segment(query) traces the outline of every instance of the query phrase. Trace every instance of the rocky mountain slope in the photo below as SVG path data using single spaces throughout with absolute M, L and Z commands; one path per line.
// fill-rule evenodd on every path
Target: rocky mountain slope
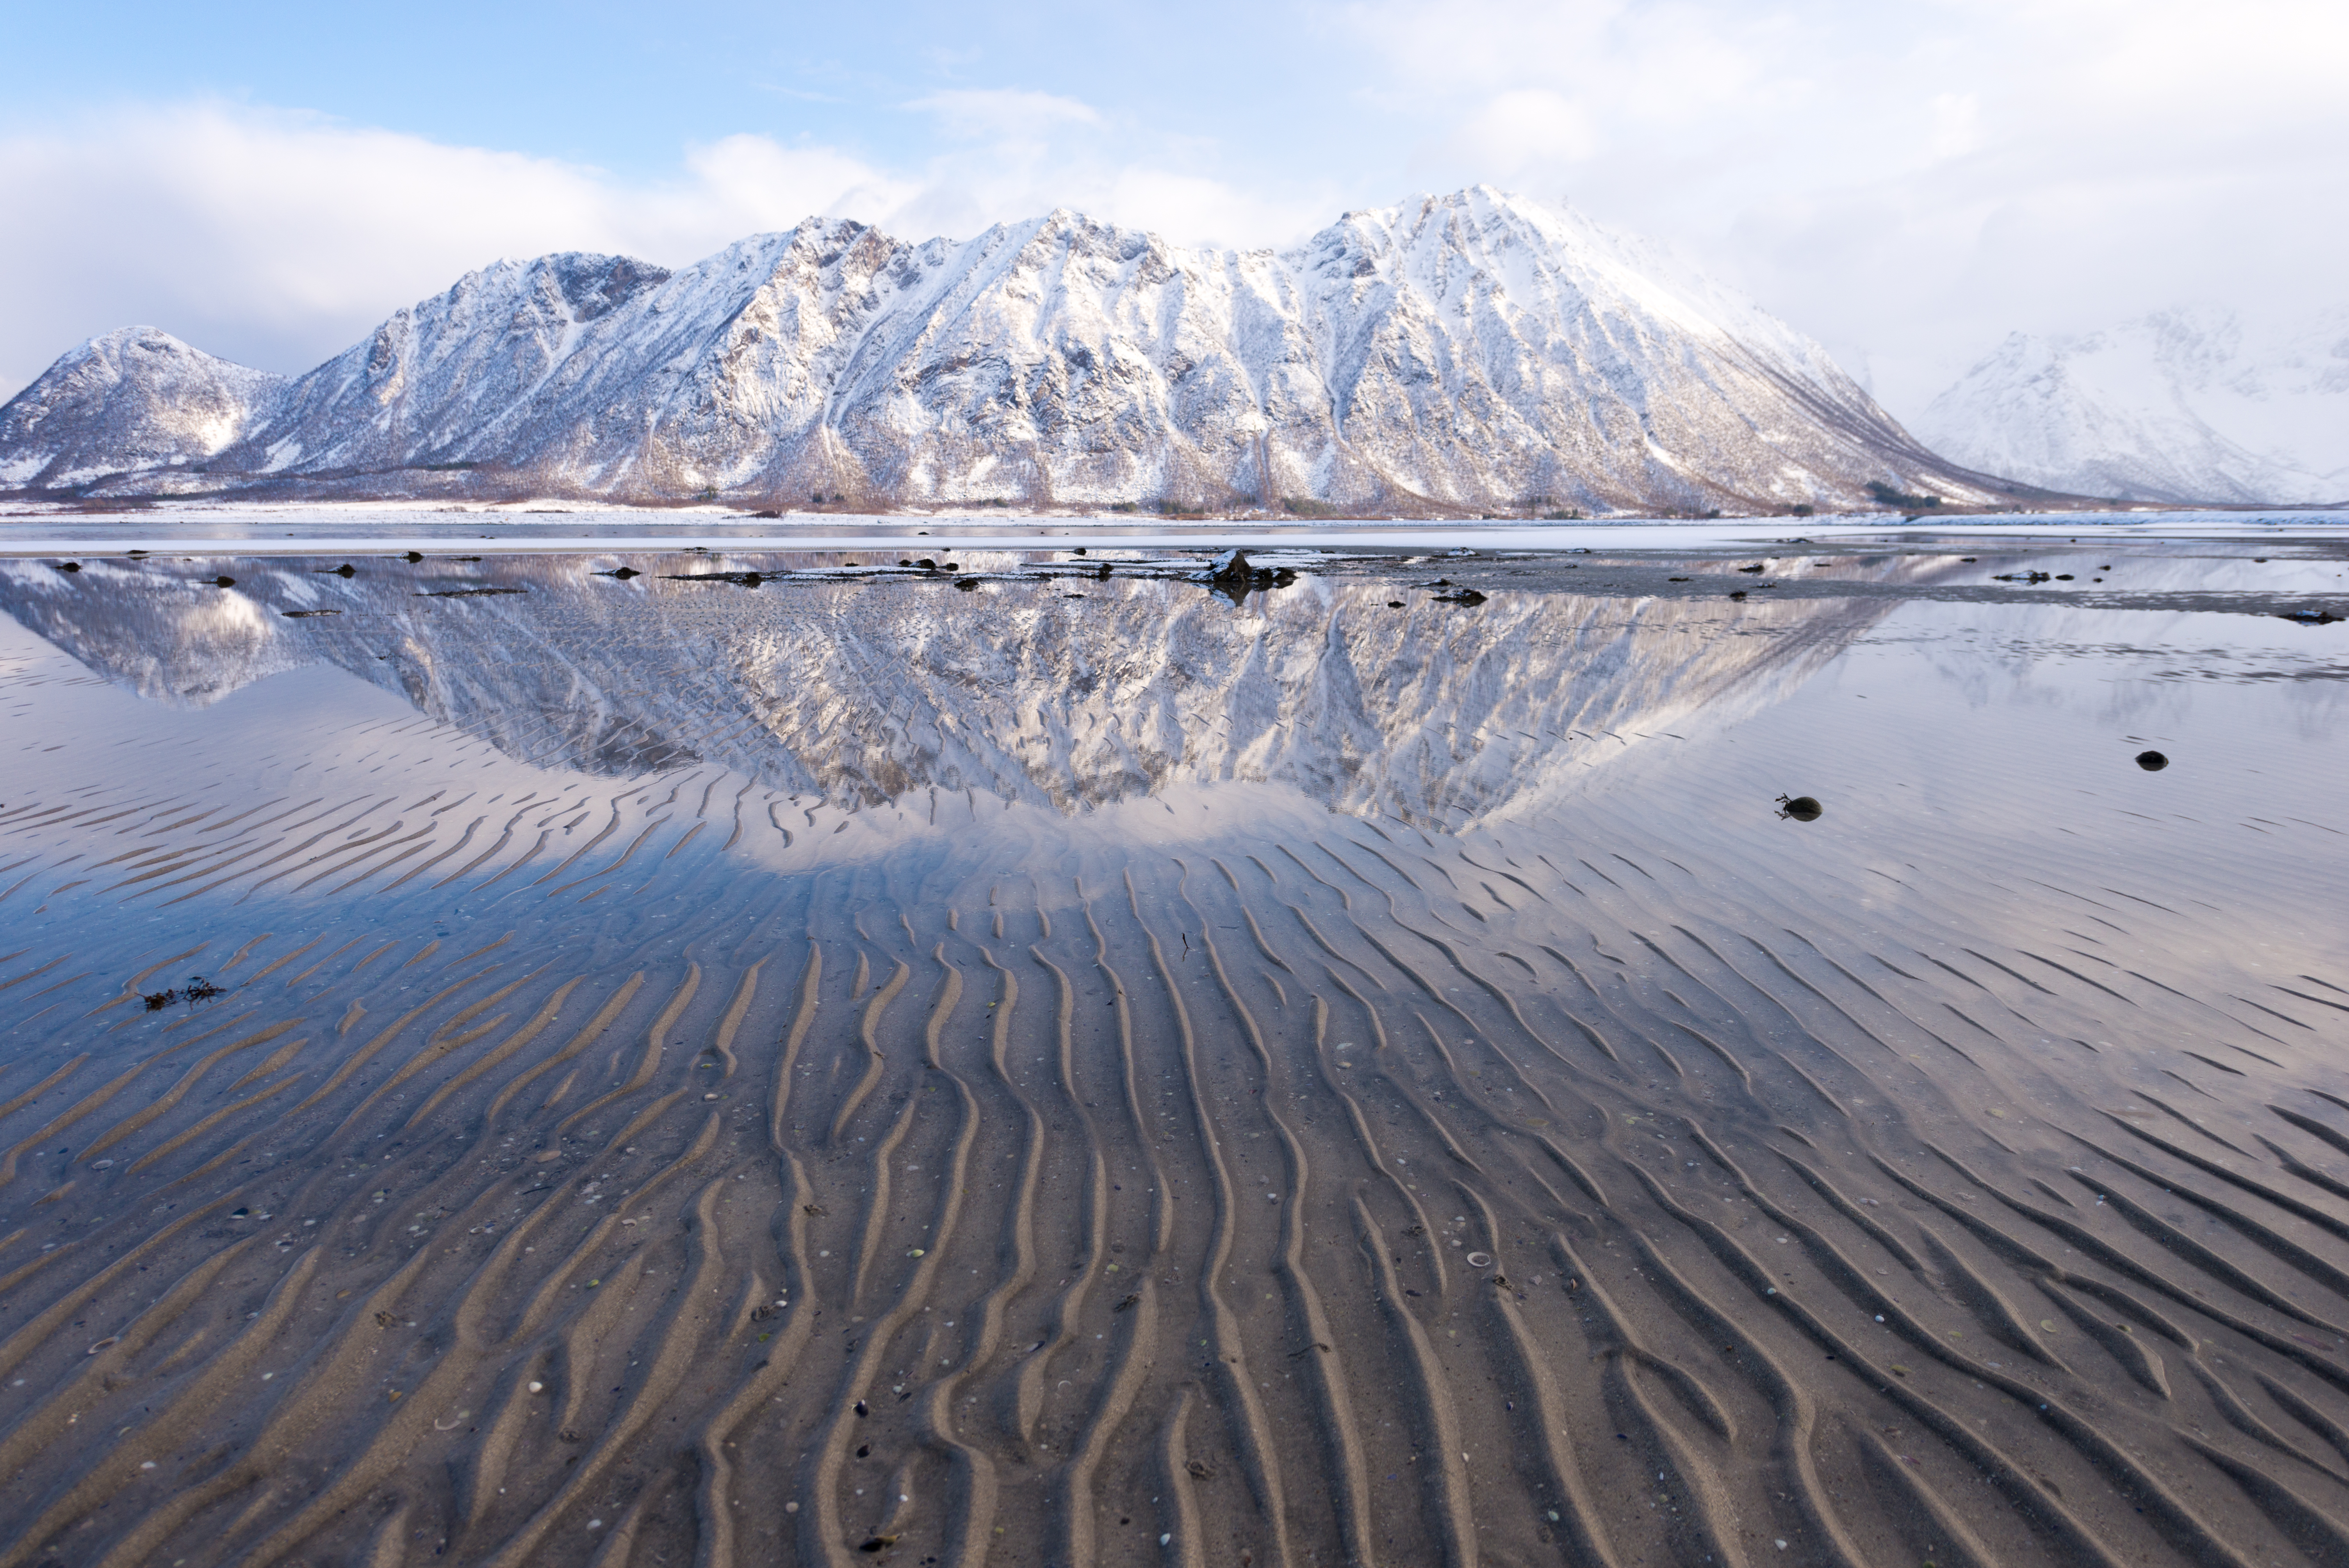
M 2273 333 L 2252 331 L 2232 313 L 2178 309 L 2085 335 L 2042 337 L 2017 333 L 1934 399 L 1916 423 L 1921 438 L 1961 461 L 2047 488 L 2132 500 L 2264 504 L 2349 502 L 2349 311 Z
M 1995 482 L 1947 464 L 1916 443 L 1808 338 L 1653 250 L 1582 219 L 1482 188 L 1349 215 L 1290 252 L 1191 250 L 1064 211 L 956 242 L 904 242 L 855 222 L 812 219 L 788 232 L 753 236 L 677 273 L 626 258 L 565 254 L 492 266 L 386 321 L 365 344 L 291 381 L 225 366 L 148 328 L 110 335 L 74 352 L 0 412 L 0 482 L 36 491 L 534 494 L 802 505 L 817 494 L 867 507 L 1006 499 L 1027 504 L 1318 502 L 1349 508 L 1574 507 L 1642 511 L 1866 504 L 1870 483 L 1967 501 L 1996 499 Z

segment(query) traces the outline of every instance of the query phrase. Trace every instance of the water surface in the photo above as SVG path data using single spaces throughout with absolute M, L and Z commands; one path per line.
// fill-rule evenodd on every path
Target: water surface
M 2349 967 L 2343 952 L 2343 626 L 2278 619 L 2341 582 L 2330 545 L 1980 544 L 1637 560 L 1290 560 L 1293 582 L 1216 593 L 1164 556 L 976 555 L 933 573 L 762 554 L 551 557 L 129 561 L 0 564 L 9 765 L 0 797 L 0 1460 L 6 1563 L 1078 1562 L 2292 1563 L 2349 1551 Z

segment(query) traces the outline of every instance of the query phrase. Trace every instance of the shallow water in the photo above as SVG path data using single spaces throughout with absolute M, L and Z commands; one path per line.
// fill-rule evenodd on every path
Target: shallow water
M 13 1563 L 810 1561 L 981 1562 L 2295 1562 L 2349 1553 L 2349 1108 L 2344 633 L 2266 612 L 2339 590 L 2338 549 L 2093 542 L 1737 559 L 1386 562 L 1295 556 L 1296 581 L 1232 599 L 1138 552 L 1105 583 L 1069 557 L 971 555 L 962 575 L 848 573 L 835 557 L 608 557 L 269 561 L 0 564 L 7 779 L 0 793 L 0 1536 Z M 2022 569 L 2074 573 L 2063 590 L 1992 583 Z

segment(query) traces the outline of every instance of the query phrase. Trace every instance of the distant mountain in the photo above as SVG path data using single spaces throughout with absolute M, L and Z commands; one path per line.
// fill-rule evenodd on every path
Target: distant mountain
M 2177 309 L 2085 335 L 2041 337 L 2017 332 L 1932 402 L 1916 423 L 1920 438 L 1959 461 L 2054 490 L 2135 500 L 2230 503 L 2349 502 L 2349 309 L 2283 332 L 2253 333 L 2230 312 Z
M 1651 511 L 1866 505 L 1871 484 L 1969 502 L 1996 500 L 1996 481 L 1953 467 L 1916 443 L 1810 339 L 1655 250 L 1581 219 L 1481 188 L 1344 217 L 1291 252 L 1190 250 L 1064 211 L 956 242 L 902 242 L 856 222 L 812 219 L 784 233 L 753 236 L 677 273 L 627 258 L 564 254 L 489 267 L 386 321 L 367 342 L 292 380 L 225 365 L 148 327 L 110 334 L 72 352 L 0 412 L 0 483 L 36 492 L 548 495 L 793 504 L 818 494 L 867 506 L 1009 500 L 1029 504 L 1315 502 L 1349 507 L 1551 507 Z

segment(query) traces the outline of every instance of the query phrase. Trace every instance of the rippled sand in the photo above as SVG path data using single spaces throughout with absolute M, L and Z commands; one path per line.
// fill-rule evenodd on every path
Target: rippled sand
M 10 758 L 0 820 L 0 1563 L 2286 1563 L 2349 1557 L 2349 995 L 2339 632 L 2179 604 L 2250 561 L 2148 551 L 2033 562 L 2137 574 L 2144 600 L 2092 606 L 1967 596 L 2003 562 L 1915 555 L 1772 565 L 1852 590 L 1733 603 L 1736 561 L 1694 562 L 1674 597 L 1536 566 L 1336 567 L 1235 603 L 1171 575 L 900 581 L 617 582 L 574 557 L 316 573 L 334 562 L 218 564 L 0 570 L 0 691 Z M 2272 566 L 2313 592 L 2342 567 L 2320 552 Z M 1826 802 L 1813 823 L 1777 815 L 1785 792 Z M 1490 595 L 1439 603 L 1438 570 Z

